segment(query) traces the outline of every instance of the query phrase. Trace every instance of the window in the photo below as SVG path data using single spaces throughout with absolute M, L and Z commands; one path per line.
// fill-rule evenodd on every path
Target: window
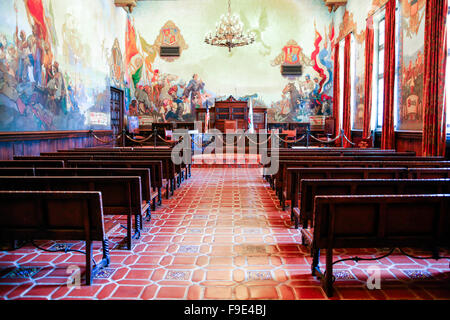
M 375 45 L 374 48 L 374 57 L 373 88 L 372 105 L 375 107 L 372 112 L 371 127 L 379 131 L 382 127 L 383 123 L 384 99 L 384 65 L 385 43 L 385 29 L 386 25 L 385 16 L 385 11 L 384 11 L 374 18 L 375 33 L 374 40 Z M 395 25 L 396 41 L 395 54 L 396 58 L 394 92 L 394 108 L 393 112 L 394 116 L 394 126 L 397 127 L 399 107 L 399 80 L 398 82 L 399 74 L 399 51 L 398 40 L 400 36 L 400 19 L 398 5 L 396 11 L 396 27 Z
M 374 25 L 376 26 L 374 39 L 375 43 L 374 58 L 374 71 L 373 88 L 374 92 L 373 97 L 373 106 L 376 106 L 373 110 L 372 117 L 372 128 L 381 129 L 383 121 L 384 88 L 384 57 L 385 23 L 385 19 L 384 14 L 378 19 L 378 23 L 374 18 Z
M 344 96 L 343 90 L 344 86 L 344 64 L 345 42 L 345 38 L 339 42 L 339 72 L 339 76 L 340 97 L 339 108 L 339 130 L 343 128 L 343 116 Z
M 358 106 L 358 103 L 356 95 L 357 94 L 356 87 L 356 43 L 355 38 L 353 33 L 351 33 L 351 42 L 350 69 L 350 82 L 351 86 L 350 111 L 350 122 L 352 129 L 354 125 L 355 110 Z

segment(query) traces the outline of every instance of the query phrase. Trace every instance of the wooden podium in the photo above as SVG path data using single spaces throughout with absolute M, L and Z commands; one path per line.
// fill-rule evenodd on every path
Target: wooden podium
M 225 133 L 227 123 L 235 123 L 236 129 L 248 130 L 248 125 L 249 109 L 246 101 L 238 101 L 232 95 L 224 101 L 215 101 L 215 107 L 209 108 L 210 118 L 210 123 L 209 128 L 215 128 Z M 267 108 L 253 108 L 253 121 L 255 130 L 263 129 L 267 129 Z M 205 123 L 206 112 L 206 108 L 198 108 L 196 111 L 196 120 Z M 233 130 L 234 126 L 228 127 Z

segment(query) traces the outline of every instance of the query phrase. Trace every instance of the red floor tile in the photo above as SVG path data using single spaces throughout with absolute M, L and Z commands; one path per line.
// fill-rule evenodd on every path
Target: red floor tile
M 450 273 L 447 261 L 419 260 L 404 256 L 397 252 L 388 258 L 377 261 L 344 262 L 334 266 L 334 272 L 340 272 L 343 277 L 336 280 L 334 297 L 328 298 L 320 286 L 320 281 L 312 276 L 310 270 L 311 257 L 309 249 L 300 244 L 301 237 L 300 230 L 293 228 L 289 210 L 282 211 L 275 193 L 261 177 L 261 169 L 212 167 L 192 169 L 193 176 L 182 184 L 171 199 L 163 199 L 163 204 L 153 212 L 152 221 L 146 222 L 140 239 L 134 241 L 133 250 L 116 247 L 116 243 L 122 243 L 127 232 L 116 225 L 126 223 L 125 216 L 107 217 L 108 235 L 111 242 L 111 261 L 109 273 L 103 273 L 104 278 L 94 279 L 90 287 L 84 285 L 84 278 L 80 289 L 66 288 L 67 267 L 77 265 L 84 272 L 84 255 L 76 253 L 44 253 L 32 247 L 24 247 L 14 253 L 0 253 L 0 299 L 188 299 L 192 300 L 215 299 L 336 299 L 450 299 L 449 281 Z M 24 267 L 38 266 L 44 268 L 32 278 L 1 278 L 14 267 L 15 262 Z M 335 249 L 335 259 L 352 256 L 380 256 L 387 250 L 363 249 Z M 369 267 L 374 265 L 380 268 L 382 290 L 369 290 L 364 286 L 369 274 Z M 96 243 L 94 253 L 97 261 L 101 258 L 100 243 Z M 420 276 L 431 275 L 430 279 L 412 279 L 409 274 Z M 74 241 L 74 248 L 84 250 L 84 243 Z M 426 255 L 430 253 L 410 249 L 411 254 Z M 44 241 L 40 245 L 50 247 L 54 242 Z M 324 263 L 325 256 L 323 251 L 320 263 Z

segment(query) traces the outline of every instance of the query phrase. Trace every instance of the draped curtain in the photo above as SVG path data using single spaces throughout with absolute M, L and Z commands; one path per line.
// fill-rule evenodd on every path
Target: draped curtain
M 339 50 L 339 43 L 338 41 L 335 45 L 334 50 L 334 72 L 333 95 L 333 105 L 334 127 L 334 131 L 336 137 L 337 135 L 338 137 L 340 128 L 339 127 L 339 121 L 340 87 L 339 81 L 340 77 L 340 73 Z
M 351 140 L 351 91 L 352 86 L 351 79 L 351 70 L 350 66 L 351 60 L 351 34 L 348 34 L 345 38 L 344 61 L 344 77 L 343 100 L 343 118 L 342 124 L 344 133 L 347 138 Z M 351 147 L 350 143 L 344 138 L 343 147 L 347 148 Z
M 394 115 L 394 102 L 395 68 L 396 61 L 395 52 L 395 30 L 396 0 L 389 0 L 386 5 L 385 24 L 385 44 L 384 67 L 384 104 L 383 119 L 381 143 L 381 149 L 395 149 Z
M 424 112 L 422 154 L 424 156 L 444 156 L 446 143 L 446 125 L 445 80 L 447 51 L 447 37 L 446 24 L 448 9 L 448 0 L 427 0 L 426 7 L 425 33 L 424 84 Z
M 363 132 L 363 139 L 368 139 L 371 134 L 371 124 L 372 102 L 372 92 L 373 70 L 374 41 L 373 16 L 370 16 L 367 21 L 366 29 L 365 50 L 365 76 L 364 99 L 364 109 Z

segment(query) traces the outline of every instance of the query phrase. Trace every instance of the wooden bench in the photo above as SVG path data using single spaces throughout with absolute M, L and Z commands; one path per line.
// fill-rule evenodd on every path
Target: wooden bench
M 327 168 L 287 168 L 287 172 L 290 177 L 289 199 L 291 199 L 291 217 L 293 221 L 295 217 L 294 212 L 294 207 L 298 207 L 298 203 L 300 190 L 300 182 L 304 179 L 397 179 L 404 178 L 407 174 L 407 168 L 349 168 L 342 168 L 331 167 Z M 296 227 L 298 222 L 297 220 L 296 220 Z
M 305 179 L 300 181 L 300 196 L 298 192 L 294 197 L 293 203 L 294 209 L 292 210 L 297 229 L 300 222 L 303 226 L 303 229 L 307 229 L 309 224 L 313 221 L 314 200 L 316 196 L 329 195 L 361 195 L 382 194 L 389 195 L 412 194 L 450 194 L 450 179 L 423 179 L 419 180 L 411 179 Z M 304 239 L 308 244 L 308 231 L 306 230 L 301 235 L 305 235 Z
M 142 161 L 112 160 L 68 160 L 66 164 L 71 168 L 142 168 L 151 170 L 151 185 L 157 188 L 158 196 L 158 204 L 161 205 L 162 191 L 162 187 L 166 187 L 166 196 L 169 200 L 169 185 L 167 181 L 163 179 L 163 167 L 161 161 L 154 160 L 146 161 L 148 160 Z
M 290 190 L 290 177 L 287 173 L 286 168 L 291 167 L 359 167 L 364 167 L 368 168 L 373 167 L 387 167 L 391 168 L 393 167 L 416 168 L 425 167 L 434 168 L 450 167 L 450 161 L 399 161 L 395 160 L 391 161 L 372 161 L 368 160 L 364 161 L 356 161 L 352 160 L 348 161 L 336 161 L 338 160 L 322 161 L 310 160 L 286 161 L 280 160 L 280 168 L 276 179 L 276 184 L 277 194 L 280 200 L 280 203 L 284 209 L 286 200 L 290 200 L 290 193 L 286 190 Z
M 98 176 L 65 176 L 39 177 L 18 176 L 12 177 L 0 176 L 0 190 L 17 190 L 38 191 L 42 190 L 49 191 L 100 191 L 102 196 L 103 210 L 104 215 L 126 215 L 127 219 L 127 248 L 131 249 L 133 238 L 140 238 L 142 215 L 146 213 L 149 207 L 148 203 L 142 201 L 141 182 L 139 176 L 116 176 L 112 177 Z M 135 216 L 135 234 L 132 236 L 132 217 Z
M 35 174 L 35 168 L 33 167 L 0 167 L 0 176 L 34 176 Z
M 333 261 L 333 249 L 342 248 L 393 248 L 386 256 L 398 248 L 404 253 L 402 247 L 422 248 L 431 250 L 434 255 L 430 258 L 439 259 L 438 248 L 450 246 L 450 195 L 386 195 L 342 196 L 319 196 L 315 198 L 314 215 L 314 232 L 312 245 L 313 259 L 311 267 L 312 274 L 321 278 L 324 289 L 328 296 L 333 296 L 333 265 L 348 259 Z M 326 249 L 326 272 L 322 273 L 319 265 L 320 249 Z M 364 259 L 358 257 L 354 257 L 347 260 L 359 261 Z
M 35 176 L 139 176 L 141 180 L 142 200 L 147 202 L 151 207 L 149 207 L 147 214 L 149 221 L 151 218 L 151 210 L 156 210 L 158 199 L 158 192 L 156 187 L 153 187 L 151 180 L 151 174 L 150 169 L 146 168 L 35 168 Z
M 86 284 L 90 285 L 96 273 L 103 267 L 108 266 L 110 262 L 108 240 L 105 234 L 103 216 L 102 197 L 100 192 L 43 191 L 0 191 L 0 240 L 5 241 L 21 240 L 30 241 L 34 244 L 34 240 L 80 240 L 85 241 Z M 93 267 L 93 241 L 102 241 L 103 259 Z
M 44 167 L 64 167 L 64 161 L 56 159 L 43 159 L 35 158 L 37 159 L 23 160 L 0 160 L 0 167 L 27 167 L 31 168 Z
M 190 176 L 190 165 L 183 164 L 179 165 L 175 165 L 172 160 L 172 156 L 171 152 L 161 151 L 163 152 L 129 151 L 121 151 L 114 150 L 110 151 L 80 151 L 76 152 L 72 151 L 62 151 L 55 153 L 41 153 L 41 157 L 64 157 L 69 158 L 89 156 L 92 159 L 109 159 L 113 156 L 118 158 L 139 159 L 159 159 L 164 162 L 165 167 L 165 175 L 166 179 L 176 179 L 176 184 L 173 185 L 175 189 L 188 177 Z
M 147 160 L 145 161 L 157 161 L 157 163 L 161 163 L 162 168 L 161 179 L 161 185 L 165 184 L 164 185 L 170 193 L 171 196 L 176 188 L 175 183 L 176 175 L 175 171 L 175 167 L 171 161 L 168 157 L 162 159 L 158 156 L 153 157 L 135 156 L 107 155 L 103 156 L 96 156 L 89 154 L 83 155 L 57 155 L 33 157 L 14 157 L 17 159 L 60 159 L 64 161 L 66 166 L 70 167 L 69 163 L 73 161 L 78 161 L 79 163 L 82 161 L 93 161 L 91 160 L 107 162 L 114 161 L 124 161 L 131 162 Z M 160 173 L 158 169 L 157 171 L 151 173 L 156 176 Z
M 158 192 L 156 187 L 152 187 L 150 170 L 146 168 L 0 168 L 0 176 L 138 176 L 141 178 L 142 190 L 142 199 L 150 204 L 152 210 L 156 210 L 156 206 L 158 199 Z M 149 221 L 151 218 L 151 212 L 149 209 L 148 215 Z
M 172 155 L 172 148 L 165 148 L 163 149 L 159 148 L 155 149 L 151 148 L 119 147 L 113 147 L 109 148 L 101 147 L 96 147 L 94 148 L 79 148 L 68 150 L 58 150 L 58 153 L 72 154 L 89 153 L 103 153 L 105 152 L 117 154 L 118 153 L 125 155 L 137 154 L 140 155 Z M 191 177 L 191 164 L 183 164 L 180 166 L 186 169 L 185 175 L 182 175 L 182 179 Z M 42 153 L 43 156 L 46 153 Z
M 450 178 L 450 168 L 409 168 L 408 171 L 408 178 L 415 179 L 423 179 L 442 178 Z

